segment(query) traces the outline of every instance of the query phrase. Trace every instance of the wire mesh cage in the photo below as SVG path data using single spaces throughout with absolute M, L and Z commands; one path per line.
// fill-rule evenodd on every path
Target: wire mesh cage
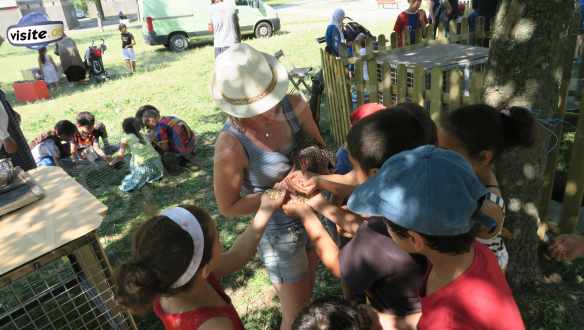
M 119 162 L 113 166 L 108 165 L 104 160 L 99 159 L 95 161 L 83 160 L 79 160 L 75 162 L 69 161 L 63 161 L 61 165 L 67 173 L 88 189 L 93 190 L 110 186 L 119 185 L 125 175 L 129 173 L 130 155 L 126 155 L 123 161 Z M 112 143 L 106 146 L 101 143 L 100 146 L 105 153 L 111 156 L 118 150 L 121 139 L 121 136 L 110 136 L 108 140 Z
M 134 321 L 128 312 L 116 304 L 109 265 L 104 253 L 93 234 L 88 237 L 73 242 L 62 248 L 8 273 L 0 276 L 0 330 L 27 329 L 69 329 L 73 330 L 88 329 L 135 329 Z

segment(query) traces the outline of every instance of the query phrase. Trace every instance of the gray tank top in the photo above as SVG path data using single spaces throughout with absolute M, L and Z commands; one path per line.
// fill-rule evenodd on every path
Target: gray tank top
M 241 192 L 245 195 L 261 192 L 271 188 L 288 174 L 292 168 L 289 158 L 289 153 L 292 149 L 294 141 L 290 147 L 283 153 L 263 150 L 257 146 L 238 128 L 227 121 L 222 131 L 232 135 L 237 138 L 243 147 L 248 159 L 248 167 L 245 174 Z M 280 210 L 275 212 L 267 226 L 266 231 L 276 230 L 294 225 L 301 225 L 297 221 L 288 217 Z M 299 121 L 287 96 L 281 102 L 282 110 L 292 130 L 293 136 L 302 129 L 301 128 Z

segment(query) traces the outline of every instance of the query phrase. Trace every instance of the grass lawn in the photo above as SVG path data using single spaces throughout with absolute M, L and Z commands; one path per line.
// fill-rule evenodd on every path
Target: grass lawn
M 98 233 L 114 267 L 130 255 L 130 231 L 148 218 L 148 214 L 163 208 L 181 203 L 191 203 L 202 206 L 210 212 L 219 224 L 222 241 L 229 247 L 235 238 L 245 227 L 249 219 L 226 219 L 218 214 L 212 191 L 212 161 L 214 140 L 225 119 L 211 99 L 209 89 L 214 60 L 212 47 L 208 45 L 198 46 L 184 53 L 171 53 L 160 47 L 145 46 L 137 28 L 130 29 L 137 37 L 138 74 L 127 75 L 121 57 L 119 34 L 110 27 L 105 33 L 72 33 L 82 53 L 93 38 L 104 38 L 109 48 L 104 57 L 105 66 L 114 78 L 100 85 L 87 84 L 61 87 L 52 100 L 28 104 L 16 104 L 16 109 L 22 116 L 25 135 L 30 139 L 42 131 L 51 128 L 57 120 L 73 119 L 78 111 L 92 111 L 100 122 L 104 122 L 113 136 L 120 135 L 123 117 L 133 116 L 138 107 L 145 104 L 155 105 L 165 114 L 175 114 L 184 119 L 192 126 L 199 136 L 199 168 L 177 177 L 168 177 L 139 192 L 131 194 L 120 193 L 117 188 L 118 181 L 110 180 L 109 184 L 91 188 L 92 193 L 108 206 L 109 211 Z M 553 329 L 568 329 L 583 328 L 584 324 L 575 317 L 573 305 L 583 306 L 582 297 L 575 292 L 581 285 L 583 272 L 581 267 L 563 267 L 559 272 L 572 275 L 569 287 L 553 284 L 516 293 L 522 303 L 524 316 L 530 328 Z M 224 282 L 248 329 L 271 329 L 279 323 L 278 303 L 264 270 L 257 258 Z M 283 62 L 286 66 L 320 66 L 319 48 L 314 40 L 324 32 L 324 23 L 292 23 L 283 33 L 270 39 L 245 41 L 262 51 L 273 53 L 282 48 L 285 54 Z M 24 49 L 17 49 L 6 45 L 0 48 L 0 85 L 14 104 L 11 83 L 22 78 L 19 71 L 36 65 L 36 52 Z M 315 296 L 341 295 L 339 284 L 320 268 Z M 161 329 L 160 323 L 153 317 L 138 321 L 140 329 Z M 392 26 L 382 22 L 368 25 L 374 33 L 388 33 L 378 28 L 382 26 Z M 561 299 L 548 299 L 549 292 L 556 292 Z M 280 4 L 284 0 L 274 0 Z

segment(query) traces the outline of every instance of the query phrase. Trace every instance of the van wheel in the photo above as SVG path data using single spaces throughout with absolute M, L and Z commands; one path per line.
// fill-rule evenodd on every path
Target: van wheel
M 272 36 L 272 27 L 270 23 L 266 22 L 261 22 L 256 26 L 255 31 L 255 36 L 258 38 L 267 38 Z
M 189 42 L 187 36 L 181 33 L 176 33 L 171 36 L 169 40 L 169 46 L 171 50 L 177 52 L 181 52 L 189 48 Z

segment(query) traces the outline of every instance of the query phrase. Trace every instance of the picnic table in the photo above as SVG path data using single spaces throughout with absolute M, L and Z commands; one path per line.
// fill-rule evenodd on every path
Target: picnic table
M 471 82 L 471 76 L 484 73 L 489 53 L 488 48 L 460 44 L 448 44 L 434 43 L 427 45 L 410 48 L 396 49 L 386 53 L 381 53 L 376 61 L 380 68 L 385 64 L 389 64 L 391 78 L 397 86 L 398 91 L 391 94 L 394 101 L 398 99 L 397 95 L 402 94 L 407 99 L 411 97 L 410 90 L 416 86 L 428 92 L 421 92 L 424 96 L 426 107 L 430 107 L 430 98 L 433 82 L 440 81 L 443 93 L 449 93 L 452 83 L 460 84 L 463 97 L 468 97 L 475 92 L 479 92 L 480 88 L 473 86 L 473 83 L 482 83 L 482 77 Z M 421 67 L 424 72 L 420 77 L 416 77 L 415 70 Z M 424 81 L 416 85 L 416 80 L 423 77 Z M 384 76 L 380 73 L 378 81 L 383 81 Z M 397 79 L 399 75 L 406 75 L 405 79 Z M 444 108 L 437 104 L 435 108 Z M 453 106 L 455 107 L 458 102 L 454 102 Z M 450 73 L 456 73 L 454 77 Z M 404 98 L 399 101 L 403 102 Z M 400 74 L 400 66 L 402 71 Z
M 438 66 L 444 70 L 448 70 L 454 68 L 466 67 L 484 64 L 487 62 L 489 50 L 488 48 L 457 44 L 430 44 L 430 45 L 418 47 L 397 49 L 380 56 L 377 61 L 379 64 L 388 63 L 393 66 L 404 64 L 407 66 L 422 65 L 427 71 Z
M 49 324 L 58 329 L 99 328 L 136 329 L 136 325 L 128 312 L 115 303 L 112 285 L 112 270 L 107 257 L 95 233 L 107 211 L 107 207 L 99 201 L 59 167 L 41 167 L 28 172 L 45 193 L 45 198 L 18 210 L 0 217 L 0 329 L 41 328 Z

